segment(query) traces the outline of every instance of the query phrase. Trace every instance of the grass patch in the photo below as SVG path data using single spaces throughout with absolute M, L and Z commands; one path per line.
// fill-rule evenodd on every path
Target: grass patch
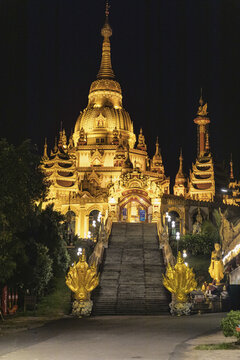
M 54 289 L 49 295 L 47 295 L 43 298 L 41 300 L 37 305 L 36 315 L 39 316 L 43 315 L 54 316 L 60 316 L 65 314 L 69 314 L 71 307 L 71 293 L 65 283 L 65 279 L 63 276 L 62 278 L 58 278 L 55 280 L 55 284 Z
M 221 343 L 217 344 L 205 344 L 199 345 L 195 347 L 195 350 L 240 350 L 240 344 L 234 343 Z

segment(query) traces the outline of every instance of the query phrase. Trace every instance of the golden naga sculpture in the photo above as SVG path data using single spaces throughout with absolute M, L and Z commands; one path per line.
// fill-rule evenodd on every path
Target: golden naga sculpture
M 221 281 L 224 277 L 224 268 L 222 258 L 221 248 L 220 244 L 216 243 L 215 244 L 214 246 L 215 248 L 214 252 L 213 250 L 211 256 L 211 261 L 209 269 L 209 273 L 211 277 L 216 283 L 216 285 L 219 285 Z
M 177 263 L 174 267 L 168 265 L 165 277 L 163 274 L 163 284 L 171 293 L 175 295 L 176 302 L 183 303 L 187 302 L 187 295 L 191 292 L 196 289 L 197 283 L 195 279 L 195 275 L 192 269 L 185 265 L 182 257 L 181 252 L 178 252 Z
M 79 259 L 78 263 L 73 262 L 75 263 L 70 269 L 66 277 L 66 284 L 74 294 L 75 299 L 81 302 L 87 301 L 90 299 L 90 295 L 91 291 L 97 287 L 99 283 L 99 274 L 97 274 L 97 269 L 94 263 L 90 268 L 86 261 L 85 249 L 83 249 L 83 252 Z

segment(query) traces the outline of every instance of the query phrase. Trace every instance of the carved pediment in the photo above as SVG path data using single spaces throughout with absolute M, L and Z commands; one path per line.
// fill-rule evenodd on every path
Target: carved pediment
M 102 178 L 102 176 L 97 174 L 94 169 L 93 169 L 89 176 L 88 177 L 88 181 L 91 183 L 95 183 L 99 186 L 100 186 Z
M 96 148 L 96 150 L 92 150 L 91 155 L 90 162 L 92 167 L 93 166 L 102 166 L 104 162 L 105 154 L 104 155 L 104 150 Z
M 95 118 L 95 128 L 106 128 L 107 126 L 107 121 L 103 114 L 101 112 L 98 116 L 98 117 Z

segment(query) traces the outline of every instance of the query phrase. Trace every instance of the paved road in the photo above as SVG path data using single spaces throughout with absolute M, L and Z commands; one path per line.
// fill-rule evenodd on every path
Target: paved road
M 210 333 L 218 327 L 223 314 L 205 314 L 205 315 L 185 317 L 157 316 L 139 316 L 95 317 L 87 319 L 80 319 L 66 318 L 50 323 L 43 327 L 0 337 L 0 359 L 13 360 L 99 360 L 128 360 L 132 359 L 151 360 L 175 360 L 186 359 L 184 354 L 185 348 L 185 342 L 203 334 Z

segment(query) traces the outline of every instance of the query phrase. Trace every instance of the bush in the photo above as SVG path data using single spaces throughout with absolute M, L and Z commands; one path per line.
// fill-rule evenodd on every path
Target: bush
M 237 342 L 240 343 L 240 333 L 236 331 L 236 327 L 239 326 L 240 322 L 240 311 L 233 311 L 233 310 L 229 312 L 225 318 L 221 320 L 221 327 L 223 331 L 224 336 L 229 337 L 234 336 L 237 338 Z
M 184 236 L 182 236 L 180 241 L 179 242 L 179 249 L 180 251 L 184 249 L 186 249 L 190 254 L 195 256 L 200 255 L 205 255 L 210 256 L 213 249 L 214 249 L 214 245 L 215 239 L 207 234 L 203 233 L 199 234 L 188 234 Z
M 61 316 L 70 313 L 71 309 L 71 292 L 65 283 L 65 278 L 63 275 L 61 278 L 57 278 L 53 279 L 53 287 L 50 293 L 40 300 L 37 307 L 37 313 L 36 311 L 37 316 L 47 315 L 48 316 Z

